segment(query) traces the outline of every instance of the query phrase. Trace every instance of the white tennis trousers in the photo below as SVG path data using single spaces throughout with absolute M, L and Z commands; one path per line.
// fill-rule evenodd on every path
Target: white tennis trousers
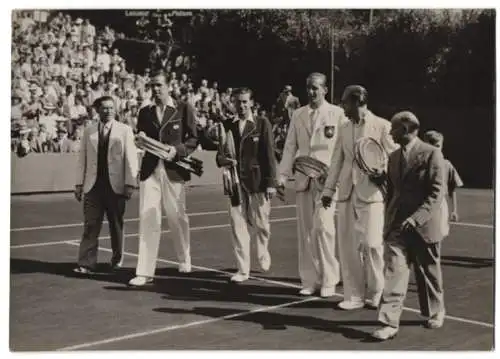
M 156 168 L 149 178 L 140 183 L 140 206 L 139 251 L 136 275 L 140 276 L 153 277 L 155 272 L 162 227 L 162 208 L 166 216 L 167 222 L 179 264 L 191 265 L 190 248 L 190 240 L 189 221 L 186 211 L 186 198 L 184 182 L 173 182 L 169 180 L 163 162 L 159 161 Z

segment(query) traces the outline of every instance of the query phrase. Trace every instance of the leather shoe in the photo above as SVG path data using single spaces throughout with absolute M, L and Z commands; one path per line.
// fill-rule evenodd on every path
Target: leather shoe
M 381 341 L 385 341 L 391 339 L 392 339 L 396 336 L 398 332 L 398 328 L 396 328 L 388 326 L 383 327 L 376 330 L 372 333 L 372 337 L 377 340 Z
M 144 286 L 153 282 L 153 279 L 148 277 L 142 276 L 136 276 L 136 277 L 132 279 L 128 282 L 129 286 L 140 287 Z
M 182 263 L 183 264 L 179 264 L 178 271 L 181 273 L 190 273 L 192 269 L 190 264 Z
M 368 309 L 370 309 L 374 310 L 378 309 L 380 302 L 380 298 L 379 300 L 367 299 L 366 301 L 365 299 L 365 304 Z
M 320 296 L 324 298 L 326 298 L 334 296 L 336 294 L 335 287 L 322 287 L 320 291 Z
M 300 295 L 305 296 L 311 296 L 315 293 L 316 289 L 317 288 L 307 287 L 306 288 L 302 288 L 299 293 Z
M 75 273 L 82 274 L 86 275 L 93 274 L 93 270 L 92 270 L 89 268 L 81 266 L 79 266 L 73 269 L 74 274 Z
M 245 281 L 249 279 L 249 275 L 247 275 L 240 273 L 236 273 L 236 274 L 232 276 L 230 280 L 231 282 L 240 283 Z
M 442 327 L 444 323 L 445 314 L 439 314 L 431 318 L 429 318 L 425 324 L 425 327 L 429 329 L 437 329 Z
M 263 272 L 268 272 L 270 268 L 271 264 L 271 258 L 269 253 L 267 253 L 259 258 L 259 263 L 260 267 Z
M 344 310 L 353 310 L 360 309 L 364 307 L 364 305 L 363 301 L 359 300 L 344 300 L 338 304 L 338 307 Z

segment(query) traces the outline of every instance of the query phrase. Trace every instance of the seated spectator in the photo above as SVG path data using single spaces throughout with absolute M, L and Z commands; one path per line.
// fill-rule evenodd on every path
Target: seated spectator
M 46 125 L 44 124 L 39 124 L 38 137 L 41 143 L 43 143 L 45 146 L 45 151 L 43 152 L 47 152 L 50 150 L 49 145 L 50 141 L 54 138 L 47 132 Z
M 79 126 L 75 128 L 75 129 L 72 136 L 71 136 L 69 140 L 63 143 L 63 151 L 61 152 L 66 152 L 77 153 L 80 151 L 82 135 L 83 134 L 83 130 L 82 126 Z
M 48 152 L 48 143 L 43 141 L 41 137 L 39 135 L 39 128 L 36 126 L 32 128 L 31 129 L 28 139 L 29 139 L 30 147 L 30 151 L 36 153 L 43 153 Z
M 128 102 L 127 100 L 127 107 L 125 110 L 123 117 L 123 122 L 127 124 L 133 129 L 134 133 L 136 132 L 139 108 L 138 107 L 137 101 L 133 100 L 129 100 Z
M 43 124 L 46 130 L 50 137 L 54 137 L 56 134 L 57 121 L 59 120 L 60 116 L 56 114 L 55 109 L 56 111 L 56 107 L 53 103 L 47 102 L 43 104 L 44 114 L 40 116 L 38 122 L 41 126 Z
M 209 109 L 209 104 L 211 100 L 209 96 L 208 95 L 208 89 L 199 90 L 201 91 L 201 96 L 200 100 L 196 103 L 196 107 L 206 113 L 208 113 Z
M 15 150 L 16 154 L 20 157 L 24 157 L 25 156 L 31 152 L 31 148 L 29 139 L 29 135 L 31 131 L 30 128 L 24 126 L 19 129 L 18 134 L 19 132 L 19 138 L 16 144 L 15 145 Z
M 54 139 L 50 141 L 50 152 L 59 153 L 66 152 L 70 152 L 70 146 L 69 141 L 67 138 L 67 134 L 68 132 L 66 128 L 62 127 L 61 127 L 57 129 L 57 137 Z
M 14 91 L 14 92 L 11 97 L 11 121 L 17 121 L 22 119 L 23 113 L 23 109 L 22 96 L 20 92 L 21 91 Z
M 75 105 L 71 107 L 70 108 L 70 119 L 73 121 L 80 121 L 82 117 L 87 116 L 88 116 L 87 109 L 84 104 L 83 98 L 82 97 L 80 93 L 79 95 L 75 96 Z
M 220 101 L 220 96 L 218 86 L 218 82 L 216 81 L 214 81 L 212 86 L 213 87 L 209 89 L 209 96 L 212 100 L 216 101 Z
M 207 92 L 207 94 L 209 93 L 208 82 L 206 79 L 202 79 L 201 82 L 201 84 L 199 89 L 200 93 L 203 92 Z
M 207 112 L 203 110 L 198 110 L 196 123 L 199 129 L 202 130 L 206 127 L 207 123 Z

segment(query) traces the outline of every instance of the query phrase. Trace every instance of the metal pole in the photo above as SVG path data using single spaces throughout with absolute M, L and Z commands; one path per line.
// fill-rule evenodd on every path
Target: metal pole
M 331 50 L 330 48 L 331 56 L 331 73 L 330 94 L 330 102 L 333 103 L 334 101 L 334 71 L 335 73 L 334 52 L 335 48 L 334 37 L 335 33 L 334 32 L 334 25 L 333 21 L 331 21 L 330 26 Z
M 369 25 L 371 26 L 373 22 L 373 9 L 370 9 L 369 16 Z

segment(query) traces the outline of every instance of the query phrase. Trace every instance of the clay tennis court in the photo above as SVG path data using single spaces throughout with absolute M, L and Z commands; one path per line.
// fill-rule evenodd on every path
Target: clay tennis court
M 138 208 L 137 195 L 129 202 L 126 215 L 126 257 L 124 268 L 118 273 L 108 274 L 104 272 L 87 277 L 80 277 L 73 273 L 82 227 L 82 207 L 70 194 L 11 197 L 11 242 L 10 347 L 13 351 L 81 350 L 256 349 L 365 350 L 491 350 L 494 345 L 494 232 L 493 223 L 494 201 L 493 190 L 459 190 L 460 222 L 452 225 L 450 237 L 443 242 L 443 264 L 447 318 L 442 329 L 430 330 L 423 327 L 423 318 L 419 317 L 415 281 L 411 282 L 399 334 L 395 339 L 381 343 L 371 342 L 367 336 L 377 327 L 376 311 L 365 309 L 347 312 L 335 308 L 342 295 L 326 299 L 298 296 L 297 249 L 295 210 L 293 193 L 289 192 L 285 203 L 274 200 L 271 215 L 272 236 L 270 246 L 273 263 L 269 273 L 255 272 L 249 281 L 241 285 L 229 284 L 228 280 L 235 267 L 232 251 L 227 203 L 220 186 L 190 188 L 188 194 L 188 210 L 190 214 L 193 273 L 179 275 L 166 224 L 160 248 L 156 284 L 144 289 L 127 288 L 126 283 L 133 277 L 137 258 Z M 106 222 L 101 233 L 99 261 L 106 264 L 111 254 Z

